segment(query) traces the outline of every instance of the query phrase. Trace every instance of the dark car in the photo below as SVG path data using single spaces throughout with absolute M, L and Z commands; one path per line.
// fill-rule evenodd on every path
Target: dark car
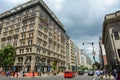
M 84 71 L 83 70 L 79 70 L 78 73 L 78 75 L 84 75 Z
M 93 70 L 89 70 L 91 71 L 88 71 L 88 76 L 93 76 L 94 75 L 94 71 Z
M 71 78 L 75 77 L 75 73 L 71 71 L 65 71 L 64 74 L 64 78 Z

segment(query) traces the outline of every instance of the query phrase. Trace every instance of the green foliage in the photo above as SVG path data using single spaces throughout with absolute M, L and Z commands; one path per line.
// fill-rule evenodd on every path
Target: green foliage
M 87 70 L 88 70 L 88 67 L 87 67 L 83 65 L 82 65 L 78 67 L 78 70 L 84 70 L 82 71 Z
M 52 65 L 52 69 L 55 71 L 57 67 L 57 62 L 55 60 Z
M 0 66 L 4 68 L 8 66 L 13 66 L 14 62 L 14 57 L 16 54 L 16 52 L 13 46 L 9 45 L 5 46 L 1 51 L 0 49 Z
M 69 65 L 68 68 L 69 71 L 71 69 Z
M 96 62 L 93 64 L 93 69 L 100 69 L 100 63 Z

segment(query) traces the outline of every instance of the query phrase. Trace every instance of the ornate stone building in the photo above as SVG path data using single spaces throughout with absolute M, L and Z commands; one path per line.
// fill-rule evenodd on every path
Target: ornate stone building
M 108 68 L 111 66 L 112 68 L 120 66 L 120 11 L 117 11 L 117 12 L 109 14 L 106 15 L 105 18 L 103 25 L 103 28 L 102 41 L 105 47 L 106 55 L 107 56 Z
M 1 14 L 0 15 L 0 49 L 7 45 L 11 45 L 15 47 L 17 53 L 15 59 L 15 65 L 18 66 L 19 70 L 25 69 L 23 70 L 28 71 L 48 72 L 52 71 L 52 67 L 55 66 L 56 66 L 56 71 L 64 71 L 66 67 L 66 54 L 68 50 L 69 42 L 69 36 L 67 35 L 63 25 L 43 1 L 44 0 L 32 0 L 20 5 L 19 5 L 16 7 Z

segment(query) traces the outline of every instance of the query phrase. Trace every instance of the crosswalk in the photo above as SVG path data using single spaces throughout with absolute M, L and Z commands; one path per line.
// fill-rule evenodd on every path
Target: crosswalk
M 112 76 L 109 78 L 105 78 L 107 77 L 103 76 L 103 79 L 98 79 L 100 78 L 97 79 L 97 76 L 93 78 L 93 80 L 107 80 L 105 79 L 110 80 L 114 80 L 114 77 Z

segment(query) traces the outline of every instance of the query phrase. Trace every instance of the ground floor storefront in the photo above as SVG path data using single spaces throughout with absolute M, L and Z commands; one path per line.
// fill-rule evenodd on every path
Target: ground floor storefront
M 29 72 L 38 72 L 40 74 L 45 74 L 46 73 L 57 72 L 55 73 L 60 72 L 64 72 L 66 68 L 65 67 L 65 61 L 60 60 L 56 58 L 52 58 L 39 55 L 18 55 L 20 56 L 16 56 L 15 59 L 15 66 L 14 64 L 15 69 L 18 69 L 15 71 L 20 72 L 20 71 Z

